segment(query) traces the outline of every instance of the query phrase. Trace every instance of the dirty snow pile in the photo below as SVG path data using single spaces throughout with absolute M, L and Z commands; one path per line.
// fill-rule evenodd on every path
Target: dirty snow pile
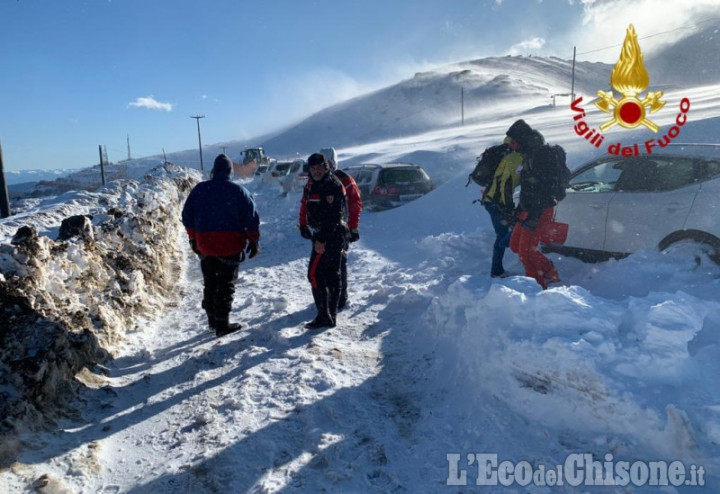
M 177 297 L 174 288 L 183 270 L 183 255 L 178 242 L 177 220 L 184 196 L 199 177 L 198 173 L 171 167 L 157 167 L 141 181 L 128 180 L 115 182 L 95 192 L 77 192 L 37 201 L 33 208 L 4 220 L 0 226 L 0 299 L 4 308 L 0 318 L 2 334 L 0 353 L 0 415 L 4 417 L 1 432 L 7 435 L 0 452 L 3 458 L 18 446 L 11 438 L 14 433 L 44 425 L 52 419 L 73 413 L 70 405 L 77 380 L 93 379 L 90 370 L 107 360 L 130 332 L 136 331 Z M 58 240 L 58 229 L 63 219 L 80 215 L 92 216 L 92 224 L 71 239 Z

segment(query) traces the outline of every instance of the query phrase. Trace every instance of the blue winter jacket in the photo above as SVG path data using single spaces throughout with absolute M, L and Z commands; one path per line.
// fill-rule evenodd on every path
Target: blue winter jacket
M 249 192 L 241 186 L 231 181 L 228 173 L 215 171 L 212 178 L 196 185 L 188 196 L 182 211 L 182 221 L 191 240 L 195 240 L 197 249 L 205 256 L 232 256 L 243 251 L 247 242 L 257 242 L 259 238 L 259 216 Z

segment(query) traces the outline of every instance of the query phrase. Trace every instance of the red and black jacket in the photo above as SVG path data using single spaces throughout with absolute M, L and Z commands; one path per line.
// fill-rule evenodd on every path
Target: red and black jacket
M 344 216 L 346 208 L 346 197 L 345 188 L 338 178 L 331 173 L 327 173 L 321 180 L 317 181 L 310 178 L 304 188 L 300 208 L 299 223 L 301 227 L 308 226 L 313 229 L 313 240 L 324 242 L 335 240 L 343 241 L 347 233 L 347 227 L 344 221 Z
M 360 215 L 362 208 L 362 203 L 360 191 L 354 178 L 343 171 L 336 168 L 332 173 L 338 178 L 343 185 L 346 193 L 348 217 L 347 218 L 347 225 L 350 230 L 355 230 L 359 228 Z

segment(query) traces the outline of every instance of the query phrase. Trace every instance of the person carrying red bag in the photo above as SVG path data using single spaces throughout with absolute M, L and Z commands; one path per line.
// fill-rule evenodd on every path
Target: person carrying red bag
M 520 175 L 520 193 L 517 220 L 510 241 L 510 249 L 517 254 L 524 267 L 526 276 L 534 278 L 543 289 L 547 289 L 548 285 L 559 281 L 559 274 L 552 262 L 540 252 L 538 245 L 554 225 L 553 221 L 554 207 L 557 203 L 555 198 L 557 170 L 557 159 L 554 148 L 545 144 L 543 136 L 536 130 L 528 130 L 522 126 L 518 135 L 513 135 L 513 126 L 508 131 L 508 135 L 520 143 L 525 157 Z

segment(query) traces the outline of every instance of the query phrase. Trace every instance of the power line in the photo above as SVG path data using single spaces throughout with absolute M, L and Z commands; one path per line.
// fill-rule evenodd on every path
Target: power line
M 651 34 L 637 38 L 641 40 L 663 35 L 675 32 L 680 30 L 691 29 L 696 28 L 700 24 L 716 21 L 720 20 L 720 18 L 710 18 L 698 22 L 692 25 L 686 26 L 681 26 L 674 29 Z M 597 52 L 619 47 L 623 45 L 623 43 L 620 43 L 605 47 L 587 51 L 576 54 L 578 55 L 583 55 Z

